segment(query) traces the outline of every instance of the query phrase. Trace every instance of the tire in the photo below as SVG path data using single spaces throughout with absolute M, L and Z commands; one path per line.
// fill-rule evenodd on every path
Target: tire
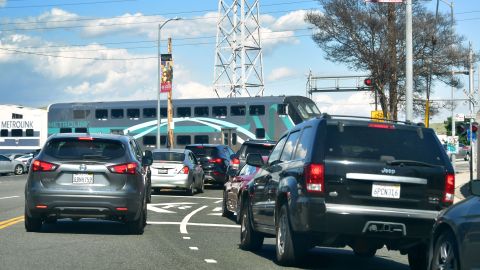
M 296 263 L 305 253 L 305 247 L 300 244 L 300 239 L 296 239 L 294 234 L 290 225 L 287 207 L 286 203 L 281 207 L 278 219 L 278 223 L 276 227 L 276 243 L 275 247 L 276 251 L 276 260 L 279 265 L 286 266 L 290 266 Z
M 232 216 L 232 212 L 229 211 L 227 207 L 227 204 L 228 198 L 226 190 L 223 191 L 222 209 L 222 216 L 225 217 L 230 218 Z
M 201 181 L 200 189 L 199 187 L 197 190 L 197 192 L 200 193 L 204 193 L 204 188 L 205 190 L 204 183 L 204 179 L 202 176 Z
M 449 231 L 445 231 L 436 239 L 434 248 L 433 253 L 431 265 L 431 270 L 444 269 L 452 269 L 456 270 L 460 269 L 458 253 L 458 248 L 455 239 L 454 235 Z M 446 255 L 448 256 L 441 256 Z
M 140 215 L 137 220 L 128 221 L 127 224 L 128 230 L 130 234 L 138 235 L 142 235 L 144 233 L 144 229 L 146 225 L 147 215 L 146 203 L 146 199 L 145 197 L 143 204 L 141 212 L 140 211 Z
M 235 213 L 236 213 L 235 220 L 237 224 L 240 224 L 241 222 L 242 217 L 240 209 L 241 209 L 242 202 L 242 198 L 241 195 L 240 195 L 237 200 L 237 205 Z
M 252 225 L 251 215 L 251 211 L 249 210 L 248 203 L 245 202 L 242 207 L 241 211 L 242 215 L 241 229 L 240 234 L 240 248 L 244 250 L 255 251 L 259 250 L 263 246 L 264 236 L 261 234 L 255 231 Z
M 194 182 L 192 182 L 190 186 L 186 191 L 186 195 L 189 196 L 193 196 L 195 192 Z
M 152 189 L 150 183 L 147 188 L 147 195 L 146 193 L 147 198 L 146 199 L 146 203 L 151 203 L 152 195 Z
M 16 175 L 20 175 L 24 173 L 24 169 L 22 165 L 16 165 L 14 170 L 14 174 Z
M 408 260 L 410 267 L 411 270 L 423 270 L 427 269 L 428 261 L 428 255 L 427 246 L 424 244 L 419 244 L 414 247 L 408 252 Z
M 40 232 L 42 227 L 42 220 L 43 219 L 39 218 L 30 217 L 27 213 L 26 209 L 25 208 L 24 218 L 24 222 L 25 228 L 27 232 Z

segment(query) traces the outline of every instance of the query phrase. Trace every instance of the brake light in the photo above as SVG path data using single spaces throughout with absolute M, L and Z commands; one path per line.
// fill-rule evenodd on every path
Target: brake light
M 40 204 L 35 206 L 37 209 L 45 209 L 49 208 L 45 205 L 43 205 Z
M 395 126 L 393 125 L 383 124 L 375 123 L 372 123 L 368 124 L 368 127 L 372 128 L 389 129 L 395 129 Z
M 189 167 L 188 166 L 184 166 L 178 173 L 179 174 L 188 174 L 189 172 Z
M 79 137 L 78 140 L 83 141 L 92 141 L 95 140 L 91 137 Z
M 453 203 L 454 199 L 455 187 L 455 174 L 451 173 L 446 173 L 445 178 L 445 184 L 443 197 L 442 201 L 449 204 Z
M 51 163 L 39 160 L 34 160 L 32 164 L 32 171 L 39 172 L 55 171 L 58 167 L 58 165 Z
M 307 192 L 312 193 L 322 193 L 326 190 L 324 185 L 325 181 L 324 176 L 325 173 L 323 164 L 310 164 L 304 167 L 304 174 Z
M 238 169 L 240 164 L 240 160 L 238 158 L 234 158 L 231 160 L 232 168 L 237 170 Z
M 125 174 L 135 174 L 138 166 L 137 163 L 133 162 L 132 163 L 128 163 L 115 165 L 109 166 L 108 168 L 112 173 Z
M 196 148 L 200 149 L 204 148 L 204 146 L 197 146 Z
M 218 158 L 214 159 L 210 159 L 210 162 L 213 163 L 219 164 L 223 164 L 223 159 L 221 158 Z
M 116 210 L 119 211 L 128 211 L 128 208 L 126 207 L 117 207 Z

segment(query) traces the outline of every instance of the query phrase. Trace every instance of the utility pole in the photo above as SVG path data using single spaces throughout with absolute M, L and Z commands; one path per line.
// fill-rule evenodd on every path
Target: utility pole
M 469 97 L 470 101 L 469 104 L 469 109 L 470 115 L 474 115 L 474 89 L 473 91 L 474 85 L 474 79 L 473 58 L 473 54 L 472 45 L 470 42 L 469 47 Z M 470 181 L 473 181 L 474 167 L 474 154 L 475 156 L 476 152 L 474 149 L 473 135 L 472 128 L 473 119 L 470 119 L 469 123 L 470 137 L 469 139 L 470 143 L 470 152 L 471 150 L 469 163 L 470 169 Z
M 167 110 L 168 120 L 168 143 L 170 148 L 173 148 L 173 144 L 174 140 L 173 139 L 174 134 L 173 117 L 173 113 L 172 94 L 173 90 L 168 92 L 168 106 Z M 170 37 L 168 40 L 168 53 L 172 55 L 172 40 Z
M 407 0 L 406 3 L 406 121 L 413 121 L 413 49 L 412 26 L 412 0 Z

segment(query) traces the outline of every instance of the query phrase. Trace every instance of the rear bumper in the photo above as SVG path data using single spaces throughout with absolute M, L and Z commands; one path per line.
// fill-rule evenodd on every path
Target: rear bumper
M 213 171 L 205 171 L 204 174 L 204 182 L 210 184 L 225 184 L 228 180 L 225 174 L 219 172 Z
M 294 230 L 301 233 L 309 233 L 322 235 L 356 237 L 367 237 L 395 240 L 419 240 L 424 241 L 429 238 L 432 227 L 439 212 L 435 211 L 410 209 L 403 209 L 384 207 L 361 206 L 355 205 L 332 204 L 326 203 L 323 198 L 308 198 L 304 197 L 291 204 L 291 212 L 294 217 L 292 220 L 292 225 Z
M 123 219 L 130 220 L 137 219 L 142 208 L 142 199 L 140 194 L 98 194 L 94 195 L 76 194 L 56 194 L 36 193 L 27 195 L 26 205 L 26 209 L 29 215 L 33 217 L 41 217 L 54 216 L 58 218 L 82 218 Z M 48 208 L 38 210 L 37 205 L 43 205 Z M 122 210 L 116 208 L 127 208 Z
M 162 176 L 156 175 L 152 175 L 151 177 L 151 181 L 152 187 L 157 188 L 186 188 L 190 187 L 189 175 L 179 174 L 178 175 Z

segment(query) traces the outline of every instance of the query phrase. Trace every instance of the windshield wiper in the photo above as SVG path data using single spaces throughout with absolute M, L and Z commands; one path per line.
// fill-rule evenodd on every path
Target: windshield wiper
M 440 165 L 435 165 L 423 162 L 412 160 L 393 160 L 391 161 L 387 161 L 386 164 L 396 166 L 396 165 L 405 166 L 415 166 L 432 167 L 437 167 Z

